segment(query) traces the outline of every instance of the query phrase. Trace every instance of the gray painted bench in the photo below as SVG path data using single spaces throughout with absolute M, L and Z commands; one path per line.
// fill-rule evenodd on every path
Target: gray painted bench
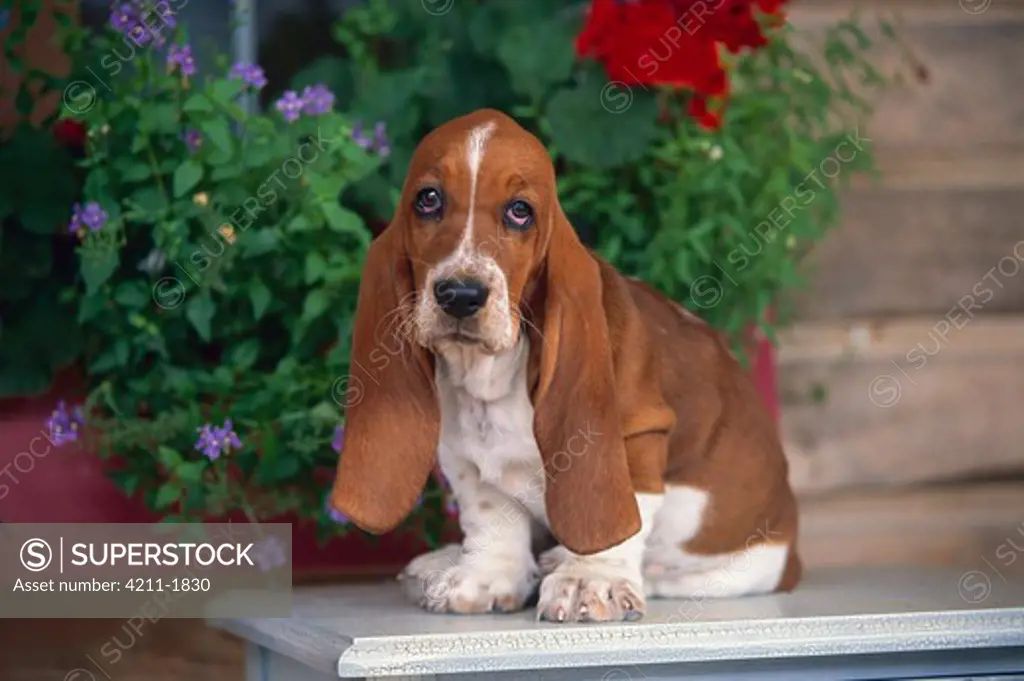
M 781 681 L 847 679 L 1024 679 L 1024 579 L 1006 580 L 978 571 L 953 571 L 909 567 L 890 569 L 828 570 L 808 573 L 802 586 L 791 594 L 718 601 L 651 600 L 646 618 L 636 623 L 563 625 L 535 622 L 533 610 L 511 615 L 458 616 L 427 614 L 405 602 L 395 584 L 302 588 L 296 591 L 293 618 L 210 620 L 211 625 L 231 632 L 247 641 L 247 681 L 326 681 L 330 679 L 366 677 L 515 680 L 519 679 L 633 681 L 644 679 L 771 679 Z

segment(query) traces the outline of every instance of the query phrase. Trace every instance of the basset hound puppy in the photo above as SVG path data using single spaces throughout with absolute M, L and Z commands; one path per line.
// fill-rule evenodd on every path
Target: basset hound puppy
M 583 246 L 559 204 L 553 165 L 543 145 L 507 115 L 484 109 L 443 124 L 424 138 L 413 156 L 395 218 L 370 247 L 360 285 L 353 337 L 345 436 L 331 502 L 363 530 L 380 535 L 396 527 L 411 511 L 438 462 L 457 500 L 464 542 L 416 558 L 400 576 L 405 591 L 423 607 L 437 612 L 476 613 L 521 610 L 535 594 L 539 618 L 555 621 L 609 621 L 641 618 L 648 597 L 720 598 L 792 590 L 802 574 L 797 551 L 797 510 L 776 428 L 746 374 L 712 328 L 647 285 L 624 277 Z M 554 546 L 538 556 L 537 547 L 546 540 Z

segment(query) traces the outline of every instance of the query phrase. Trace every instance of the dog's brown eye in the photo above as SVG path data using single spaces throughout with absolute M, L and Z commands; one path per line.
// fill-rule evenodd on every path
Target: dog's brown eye
M 421 190 L 417 193 L 414 203 L 414 209 L 420 217 L 435 219 L 440 217 L 443 209 L 443 196 L 439 190 L 435 188 L 429 187 Z
M 522 230 L 529 228 L 534 223 L 534 212 L 532 207 L 526 202 L 522 200 L 512 200 L 506 207 L 504 215 L 505 224 L 511 229 Z

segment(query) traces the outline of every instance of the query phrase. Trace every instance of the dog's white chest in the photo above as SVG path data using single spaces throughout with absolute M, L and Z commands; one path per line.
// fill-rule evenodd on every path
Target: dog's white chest
M 478 472 L 481 482 L 492 485 L 526 504 L 531 512 L 539 516 L 543 514 L 543 468 L 533 429 L 534 410 L 527 391 L 526 370 L 528 354 L 527 340 L 523 338 L 515 349 L 503 355 L 487 356 L 470 349 L 459 349 L 438 359 L 436 376 L 442 417 L 439 459 L 448 478 L 463 464 L 470 463 Z

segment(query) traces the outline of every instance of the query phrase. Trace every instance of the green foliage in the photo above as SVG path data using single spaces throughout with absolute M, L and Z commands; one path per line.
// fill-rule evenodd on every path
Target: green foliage
M 78 328 L 68 335 L 84 338 L 81 356 L 92 390 L 85 407 L 101 453 L 116 465 L 115 478 L 126 492 L 142 494 L 149 506 L 177 520 L 245 511 L 253 519 L 291 514 L 317 519 L 325 532 L 334 526 L 323 514 L 324 493 L 337 457 L 330 445 L 341 411 L 332 394 L 332 384 L 347 372 L 351 326 L 362 262 L 371 238 L 361 216 L 338 202 L 342 190 L 378 171 L 384 160 L 356 146 L 349 118 L 333 111 L 288 123 L 277 110 L 250 114 L 242 104 L 243 83 L 229 76 L 229 64 L 221 58 L 208 77 L 190 79 L 166 67 L 166 50 L 141 48 L 108 77 L 109 92 L 96 91 L 76 115 L 90 130 L 82 203 L 97 202 L 109 217 L 99 230 L 82 229 L 76 253 L 77 278 L 71 295 L 77 308 L 69 317 Z M 244 446 L 211 462 L 197 449 L 198 429 L 207 422 L 218 426 L 231 418 Z M 84 40 L 76 33 L 67 39 L 80 46 L 79 63 L 97 64 L 124 47 L 123 37 L 111 30 Z M 202 142 L 196 150 L 186 142 L 189 132 Z M 64 202 L 62 221 L 66 225 L 70 207 Z M 171 42 L 184 43 L 184 27 Z
M 71 280 L 69 239 L 62 237 L 69 207 L 76 197 L 78 185 L 70 152 L 59 145 L 48 131 L 52 116 L 30 124 L 29 117 L 36 105 L 38 94 L 58 95 L 63 79 L 33 67 L 23 56 L 27 32 L 39 9 L 29 6 L 21 9 L 22 19 L 6 31 L 1 59 L 11 70 L 10 77 L 18 79 L 19 87 L 13 92 L 3 92 L 3 99 L 13 98 L 19 122 L 10 130 L 0 132 L 0 274 L 3 278 L 0 287 L 0 398 L 41 394 L 49 388 L 55 372 L 72 362 L 80 349 L 73 319 L 73 304 L 59 294 Z M 11 7 L 0 8 L 10 21 Z M 66 19 L 65 15 L 57 14 L 58 21 Z
M 314 76 L 340 84 L 339 99 L 358 119 L 387 119 L 396 158 L 383 175 L 351 188 L 350 197 L 385 221 L 391 215 L 394 194 L 381 189 L 398 183 L 416 142 L 435 125 L 483 106 L 505 110 L 545 141 L 557 164 L 562 202 L 582 237 L 621 270 L 647 280 L 727 333 L 739 347 L 753 324 L 761 324 L 770 336 L 785 306 L 785 295 L 801 285 L 798 260 L 838 222 L 837 189 L 855 175 L 873 169 L 871 143 L 857 135 L 859 125 L 869 112 L 870 95 L 885 83 L 868 58 L 874 42 L 854 19 L 838 23 L 816 44 L 789 27 L 773 29 L 769 47 L 730 58 L 731 90 L 722 129 L 708 132 L 686 114 L 687 92 L 610 83 L 597 64 L 577 61 L 571 51 L 588 3 L 543 0 L 459 0 L 441 17 L 424 12 L 419 3 L 370 0 L 339 19 L 335 33 L 350 57 L 321 59 L 295 78 L 298 85 Z M 881 32 L 894 39 L 887 25 Z
M 729 68 L 732 89 L 721 130 L 705 131 L 687 115 L 687 92 L 610 84 L 596 64 L 577 61 L 572 48 L 586 6 L 554 0 L 459 0 L 441 17 L 425 12 L 420 2 L 369 0 L 344 14 L 334 29 L 345 55 L 319 59 L 294 78 L 293 89 L 324 82 L 336 93 L 335 111 L 287 123 L 278 112 L 248 113 L 242 85 L 220 60 L 215 77 L 191 80 L 166 69 L 165 52 L 140 47 L 130 59 L 108 60 L 125 42 L 120 34 L 69 32 L 67 40 L 79 68 L 106 68 L 105 88 L 71 93 L 68 106 L 91 130 L 82 200 L 98 203 L 109 217 L 99 231 L 84 230 L 68 270 L 76 279 L 64 298 L 78 331 L 56 329 L 54 339 L 82 338 L 80 357 L 93 389 L 86 405 L 103 453 L 118 465 L 114 477 L 126 492 L 142 494 L 149 505 L 174 519 L 241 511 L 256 519 L 291 512 L 333 528 L 322 512 L 323 495 L 336 457 L 329 444 L 339 420 L 337 381 L 348 374 L 351 329 L 361 267 L 373 225 L 390 220 L 414 145 L 434 126 L 483 106 L 505 110 L 540 137 L 556 162 L 563 205 L 583 239 L 625 273 L 643 278 L 694 310 L 739 343 L 757 323 L 772 331 L 767 315 L 799 282 L 797 260 L 837 222 L 836 189 L 856 173 L 871 169 L 871 142 L 856 133 L 871 90 L 883 82 L 864 57 L 872 44 L 854 22 L 838 24 L 815 50 L 798 49 L 791 28 L 776 29 L 769 47 L 734 58 Z M 198 428 L 230 419 L 245 445 L 212 461 L 197 450 Z M 356 145 L 352 129 L 386 121 L 392 152 L 386 161 Z M 424 499 L 428 512 L 409 523 L 435 539 L 442 515 L 442 492 L 432 484 Z M 24 210 L 26 231 L 52 220 Z M 182 137 L 191 130 L 203 138 L 197 152 Z M 32 264 L 45 277 L 47 252 Z M 17 245 L 16 259 L 26 262 L 29 246 Z

